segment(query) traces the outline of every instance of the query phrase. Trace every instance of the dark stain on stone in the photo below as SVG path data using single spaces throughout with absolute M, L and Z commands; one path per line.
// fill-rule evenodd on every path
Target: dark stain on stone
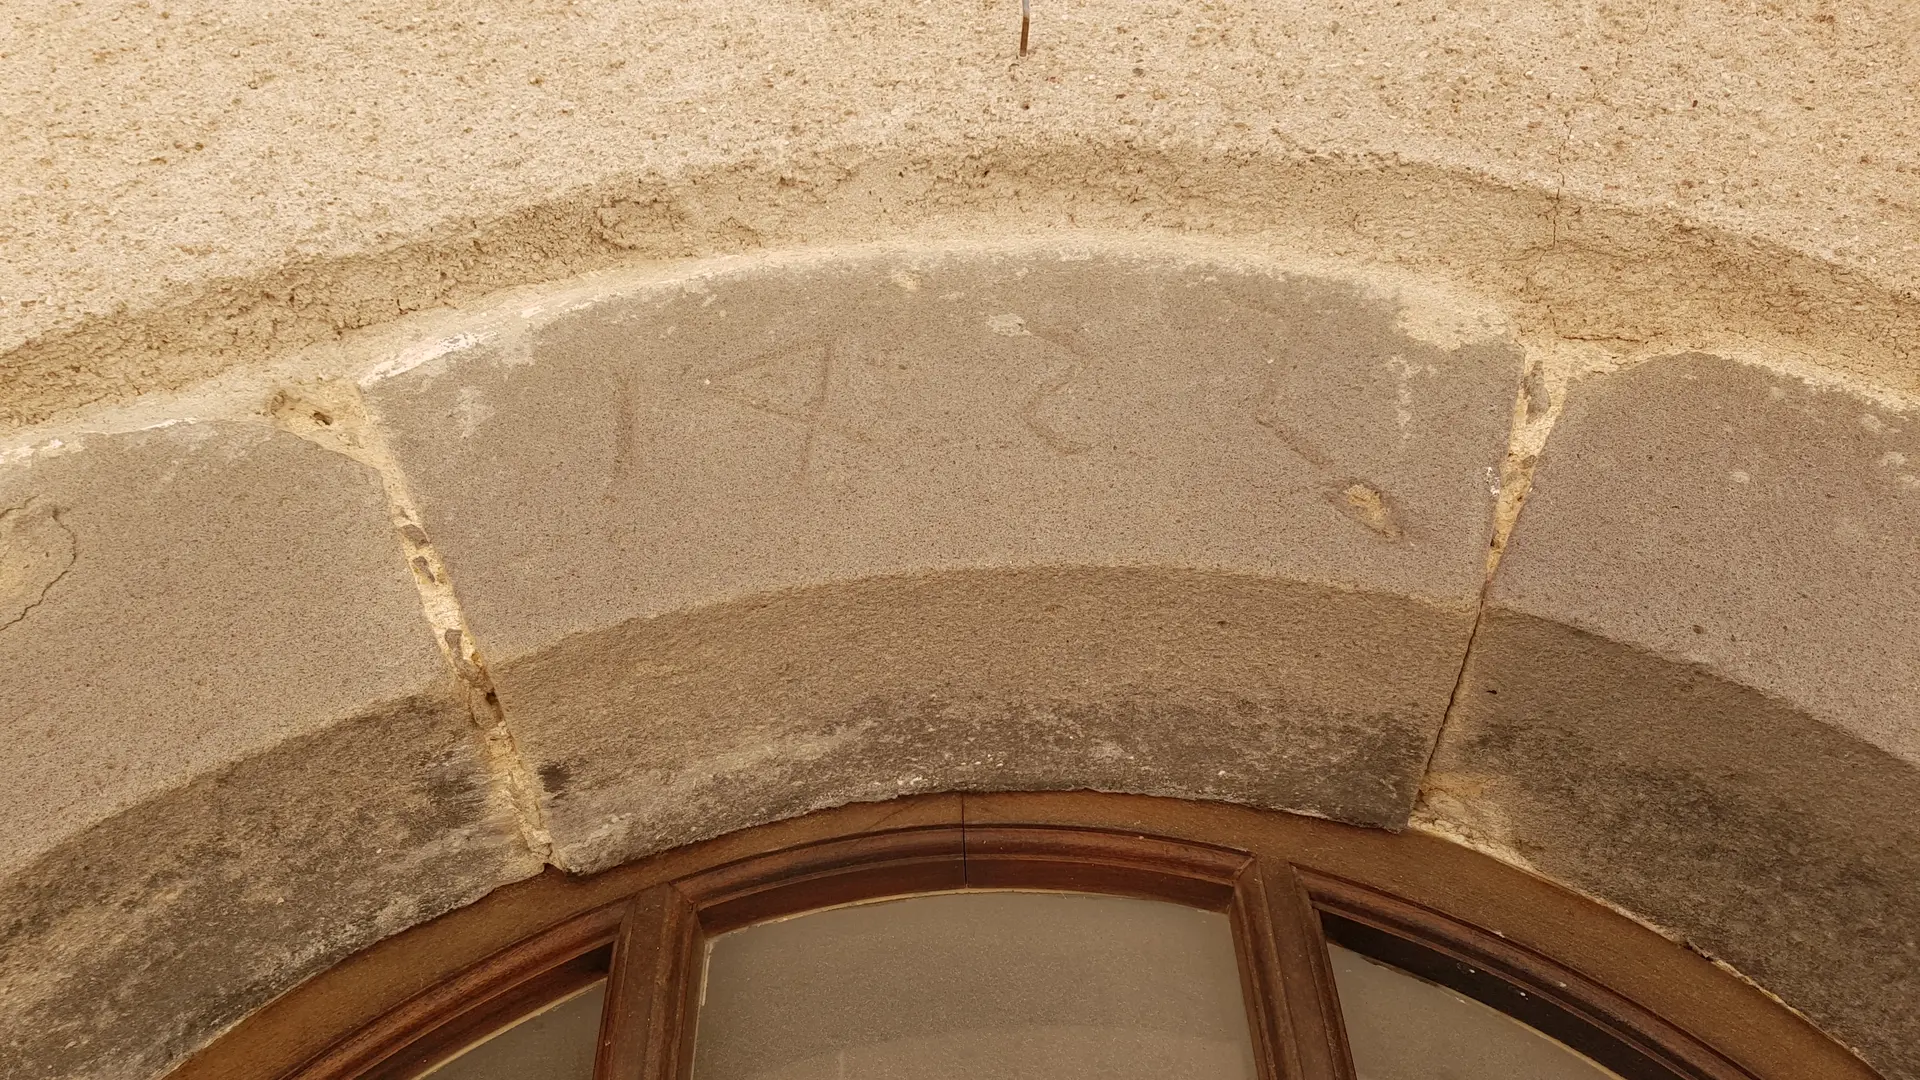
M 1920 769 L 1784 704 L 1698 668 L 1670 662 L 1580 631 L 1495 609 L 1484 618 L 1464 685 L 1486 692 L 1462 694 L 1434 760 L 1433 780 L 1477 813 L 1499 823 L 1509 842 L 1542 872 L 1648 917 L 1762 984 L 1891 1077 L 1920 1077 L 1920 817 Z
M 1447 613 L 1407 600 L 1234 575 L 1138 568 L 1043 568 L 873 580 L 763 595 L 571 638 L 550 656 L 516 660 L 498 672 L 519 726 L 564 751 L 534 768 L 566 767 L 566 797 L 548 808 L 561 865 L 583 872 L 745 826 L 834 805 L 937 790 L 1099 790 L 1226 801 L 1392 828 L 1403 824 L 1455 676 L 1472 613 Z
M 833 805 L 933 791 L 1100 790 L 1289 808 L 1362 825 L 1397 827 L 1401 820 L 1376 808 L 1413 798 L 1414 781 L 1403 763 L 1425 752 L 1426 741 L 1407 717 L 1382 715 L 1305 716 L 1296 702 L 1220 697 L 1209 699 L 1132 700 L 1109 703 L 883 698 L 863 700 L 819 736 L 834 749 L 729 768 L 725 760 L 680 760 L 658 770 L 652 788 L 671 795 L 637 805 L 647 819 L 628 838 L 640 850 L 656 850 Z M 626 776 L 621 799 L 634 807 Z
M 574 774 L 573 766 L 563 762 L 551 762 L 540 767 L 538 774 L 545 790 L 549 796 L 557 798 L 565 794 L 568 785 Z
M 509 817 L 489 814 L 489 783 L 463 716 L 447 703 L 416 698 L 283 744 L 111 818 L 37 858 L 0 884 L 0 1071 L 10 1079 L 158 1075 L 216 1033 L 294 985 L 365 945 L 530 873 Z

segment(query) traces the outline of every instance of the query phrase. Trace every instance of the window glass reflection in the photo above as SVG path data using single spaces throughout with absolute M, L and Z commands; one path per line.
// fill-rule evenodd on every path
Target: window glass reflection
M 711 947 L 693 1066 L 694 1080 L 1081 1080 L 1252 1080 L 1252 1052 L 1227 916 L 1160 902 L 1078 894 L 981 892 L 927 896 L 818 912 L 725 935 Z
M 605 989 L 602 981 L 523 1019 L 475 1045 L 425 1075 L 433 1080 L 591 1080 Z
M 1540 1032 L 1472 999 L 1335 945 L 1328 946 L 1359 1080 L 1619 1080 L 1616 1074 Z

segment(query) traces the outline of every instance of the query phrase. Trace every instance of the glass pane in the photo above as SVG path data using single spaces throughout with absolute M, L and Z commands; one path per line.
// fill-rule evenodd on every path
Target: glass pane
M 522 1020 L 479 1043 L 426 1074 L 433 1080 L 591 1080 L 605 986 L 601 981 Z
M 1481 1003 L 1338 946 L 1329 945 L 1332 964 L 1359 1080 L 1619 1080 L 1616 1074 L 1553 1039 Z
M 696 1036 L 694 1080 L 1131 1080 L 1252 1080 L 1252 1053 L 1227 916 L 1159 902 L 1077 894 L 984 892 L 927 896 L 830 910 L 736 931 L 713 942 Z

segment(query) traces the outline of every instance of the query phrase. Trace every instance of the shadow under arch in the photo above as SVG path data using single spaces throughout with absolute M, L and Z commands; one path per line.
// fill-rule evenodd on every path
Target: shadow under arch
M 1482 617 L 1456 702 L 1425 781 L 1426 812 L 1496 842 L 1535 871 L 1626 910 L 1754 980 L 1862 1054 L 1890 1077 L 1920 1073 L 1920 801 L 1920 769 L 1777 698 L 1714 674 L 1574 627 L 1493 607 Z
M 494 666 L 493 678 L 523 754 L 543 778 L 557 864 L 586 873 L 681 844 L 827 806 L 937 790 L 1096 790 L 1228 801 L 1395 829 L 1404 823 L 1458 670 L 1458 649 L 1473 613 L 1420 599 L 1236 573 L 1179 568 L 1062 566 L 964 570 L 889 576 L 778 590 L 573 635 L 545 650 Z
M 1910 957 L 1920 929 L 1920 828 L 1912 819 L 1920 778 L 1913 767 L 1748 688 L 1567 627 L 1488 612 L 1445 732 L 1427 694 L 1437 684 L 1444 704 L 1458 663 L 1411 665 L 1395 648 L 1450 633 L 1464 613 L 1401 597 L 1192 570 L 1075 567 L 985 571 L 858 581 L 765 594 L 582 634 L 497 671 L 507 712 L 551 708 L 586 735 L 566 757 L 545 758 L 543 736 L 528 732 L 523 749 L 548 777 L 550 822 L 594 841 L 574 849 L 584 871 L 821 808 L 913 792 L 1095 789 L 1287 808 L 1394 829 L 1412 806 L 1436 732 L 1441 738 L 1429 803 L 1482 828 L 1539 873 L 1609 902 L 1735 965 L 1895 1078 L 1920 1075 L 1913 1057 L 1920 991 Z M 453 702 L 420 699 L 295 740 L 158 797 L 61 844 L 8 881 L 0 900 L 8 1066 L 14 1075 L 154 1076 L 266 1003 L 360 949 L 537 869 L 508 861 L 432 905 L 412 894 L 447 872 L 473 827 L 455 808 L 485 807 L 489 793 L 435 785 L 446 759 L 473 751 Z M 415 818 L 369 820 L 357 794 L 371 784 L 412 790 Z M 787 756 L 728 757 L 743 741 L 779 747 Z M 239 832 L 278 836 L 276 847 L 238 847 Z

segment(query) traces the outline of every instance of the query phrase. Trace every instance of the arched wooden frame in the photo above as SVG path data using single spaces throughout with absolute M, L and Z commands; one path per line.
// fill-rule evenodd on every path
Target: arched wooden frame
M 685 1080 L 706 938 L 757 922 L 856 901 L 971 889 L 1039 889 L 1104 893 L 1170 901 L 1230 914 L 1261 1080 L 1351 1080 L 1353 1074 L 1324 942 L 1326 938 L 1464 991 L 1586 1051 L 1631 1080 L 1782 1080 L 1812 1076 L 1870 1080 L 1877 1074 L 1786 1009 L 1705 959 L 1566 891 L 1435 837 L 1387 833 L 1237 807 L 1086 793 L 941 795 L 841 808 L 695 845 L 584 880 L 549 874 L 384 942 L 269 1006 L 176 1071 L 174 1080 L 404 1080 L 537 1006 L 607 978 L 596 1080 Z

